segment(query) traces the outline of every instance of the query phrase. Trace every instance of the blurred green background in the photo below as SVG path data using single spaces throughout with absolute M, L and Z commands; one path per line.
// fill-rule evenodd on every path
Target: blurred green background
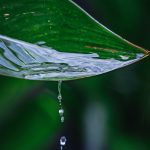
M 0 150 L 54 150 L 59 149 L 59 139 L 61 135 L 66 135 L 68 140 L 65 149 L 70 150 L 150 150 L 150 73 L 149 69 L 150 65 L 149 57 L 135 64 L 103 75 L 79 80 L 64 82 L 62 86 L 63 102 L 65 110 L 65 123 L 63 127 L 61 125 L 58 113 L 59 105 L 57 99 L 57 82 L 50 82 L 30 81 L 0 76 L 0 131 Z M 74 0 L 99 21 L 113 31 L 132 42 L 141 46 L 147 49 L 150 49 L 150 40 L 149 36 L 150 32 L 149 28 L 150 24 L 149 18 L 150 12 L 150 1 L 146 0 Z

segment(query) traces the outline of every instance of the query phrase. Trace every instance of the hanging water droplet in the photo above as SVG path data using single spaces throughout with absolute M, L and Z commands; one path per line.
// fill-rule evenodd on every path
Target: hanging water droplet
M 58 100 L 62 100 L 62 97 L 59 93 L 58 98 Z
M 63 115 L 61 118 L 61 122 L 63 123 L 65 118 L 64 117 Z
M 65 138 L 67 137 L 63 136 L 60 138 L 60 144 L 61 146 L 65 146 L 66 144 L 67 139 Z
M 60 108 L 62 109 L 59 109 L 59 112 L 60 116 L 63 116 L 64 112 L 64 109 Z
M 62 124 L 64 121 L 64 109 L 60 108 L 62 109 L 59 109 L 59 112 L 61 119 Z

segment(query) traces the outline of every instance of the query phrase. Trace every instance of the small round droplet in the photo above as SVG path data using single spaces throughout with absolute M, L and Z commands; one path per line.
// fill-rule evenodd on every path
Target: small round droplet
M 58 100 L 61 100 L 62 98 L 62 96 L 60 95 L 58 95 Z
M 65 138 L 67 137 L 63 136 L 60 138 L 60 144 L 61 146 L 65 146 L 66 144 L 67 139 Z
M 59 109 L 59 112 L 60 116 L 63 116 L 64 112 L 64 109 L 60 108 L 62 109 Z
M 61 121 L 63 124 L 64 120 L 64 116 L 61 117 Z

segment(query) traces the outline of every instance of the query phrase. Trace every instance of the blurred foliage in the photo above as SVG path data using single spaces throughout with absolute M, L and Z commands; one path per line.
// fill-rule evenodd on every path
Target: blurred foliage
M 63 83 L 62 93 L 63 95 L 63 102 L 65 109 L 66 120 L 65 127 L 61 129 L 58 113 L 57 90 L 57 82 L 46 82 L 30 81 L 11 78 L 1 76 L 0 81 L 1 85 L 0 90 L 0 150 L 45 150 L 58 148 L 58 140 L 60 135 L 64 132 L 68 138 L 68 143 L 66 149 L 76 150 L 75 149 L 81 150 L 85 149 L 87 142 L 85 140 L 85 132 L 86 125 L 84 120 L 88 109 L 93 106 L 92 103 L 102 106 L 105 111 L 107 120 L 105 124 L 106 136 L 102 141 L 102 148 L 92 149 L 93 150 L 149 150 L 150 146 L 150 133 L 149 135 L 150 127 L 150 91 L 150 73 L 149 69 L 150 63 L 149 58 L 145 58 L 147 59 L 128 67 L 103 75 L 85 79 L 66 82 Z M 84 8 L 98 20 L 113 31 L 125 38 L 146 48 L 150 49 L 149 45 L 150 41 L 149 36 L 150 32 L 149 28 L 150 24 L 149 18 L 149 1 L 147 0 L 95 0 L 77 0 L 75 1 Z M 93 115 L 93 119 L 89 117 L 89 123 L 92 122 L 95 129 Z M 90 135 L 96 140 L 94 135 Z

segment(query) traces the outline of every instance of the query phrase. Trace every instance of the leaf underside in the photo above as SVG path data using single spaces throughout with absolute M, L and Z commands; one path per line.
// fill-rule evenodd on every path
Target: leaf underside
M 148 51 L 129 42 L 109 30 L 95 20 L 83 10 L 73 2 L 68 0 L 36 0 L 36 4 L 34 0 L 1 0 L 0 3 L 0 74 L 3 75 L 34 80 L 66 80 L 75 79 L 97 75 L 108 72 L 121 67 L 128 65 L 141 59 L 148 55 Z

